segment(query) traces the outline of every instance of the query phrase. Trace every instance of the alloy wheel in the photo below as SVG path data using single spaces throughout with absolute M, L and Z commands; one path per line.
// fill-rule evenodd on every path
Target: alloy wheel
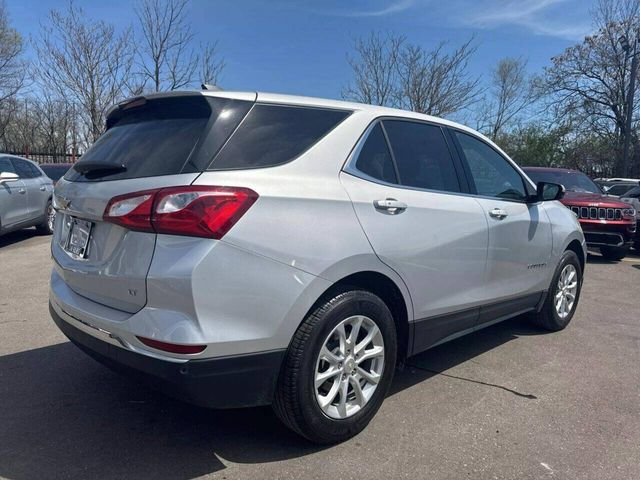
M 56 214 L 54 209 L 52 205 L 48 204 L 46 213 L 47 221 L 47 225 L 50 231 L 53 231 L 54 227 L 55 217 Z
M 567 264 L 562 270 L 558 280 L 557 289 L 555 297 L 555 306 L 556 312 L 561 319 L 566 318 L 572 311 L 574 306 L 578 288 L 578 275 L 575 266 L 571 264 Z
M 316 362 L 314 381 L 314 388 L 318 405 L 327 416 L 334 419 L 344 419 L 352 416 L 362 409 L 372 397 L 382 377 L 385 363 L 383 336 L 378 326 L 371 318 L 359 314 L 342 320 L 331 332 L 324 341 Z

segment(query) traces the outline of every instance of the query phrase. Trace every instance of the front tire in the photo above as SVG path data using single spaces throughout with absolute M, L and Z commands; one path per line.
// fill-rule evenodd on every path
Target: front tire
M 550 331 L 559 331 L 565 328 L 569 324 L 575 313 L 578 303 L 580 295 L 582 283 L 582 269 L 581 264 L 575 252 L 567 249 L 563 254 L 554 275 L 544 303 L 542 309 L 533 316 L 534 322 L 539 326 Z
M 624 247 L 600 247 L 600 251 L 603 257 L 608 260 L 613 261 L 619 261 L 628 255 L 630 248 L 626 246 Z
M 278 382 L 274 405 L 277 416 L 291 429 L 315 443 L 326 444 L 341 442 L 361 432 L 375 415 L 387 394 L 394 374 L 397 349 L 396 329 L 392 315 L 385 303 L 374 294 L 361 290 L 351 290 L 333 295 L 314 309 L 298 328 L 289 347 Z

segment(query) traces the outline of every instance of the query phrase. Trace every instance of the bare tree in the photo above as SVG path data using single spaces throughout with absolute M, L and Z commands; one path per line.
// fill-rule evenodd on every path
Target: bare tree
M 551 105 L 561 121 L 570 118 L 573 125 L 585 134 L 595 134 L 604 139 L 610 139 L 616 146 L 616 175 L 626 176 L 629 172 L 629 166 L 624 164 L 622 150 L 625 136 L 630 135 L 637 126 L 637 112 L 627 112 L 626 104 L 630 75 L 630 57 L 624 50 L 620 42 L 621 37 L 625 37 L 630 45 L 635 45 L 639 39 L 640 21 L 640 0 L 599 0 L 593 13 L 594 20 L 597 31 L 594 35 L 588 36 L 580 43 L 565 50 L 562 54 L 552 58 L 552 65 L 545 70 L 545 89 L 551 96 Z M 626 118 L 631 114 L 634 124 L 631 131 L 626 130 Z M 631 95 L 637 96 L 637 88 Z
M 25 78 L 26 68 L 25 62 L 22 60 L 23 46 L 22 38 L 18 32 L 10 26 L 8 15 L 4 1 L 0 0 L 0 110 L 4 108 L 3 102 L 17 94 L 23 84 Z
M 503 58 L 498 63 L 492 73 L 491 85 L 488 90 L 488 94 L 485 98 L 481 109 L 479 130 L 485 131 L 492 140 L 496 140 L 503 131 L 517 120 L 518 116 L 535 102 L 538 97 L 533 79 L 529 78 L 526 70 L 527 62 L 520 58 Z
M 368 37 L 355 39 L 355 57 L 348 56 L 348 61 L 353 71 L 353 83 L 344 88 L 342 94 L 343 98 L 365 103 L 376 105 L 395 106 L 398 98 L 397 86 L 397 65 L 405 37 L 389 34 L 383 35 L 373 31 Z
M 225 61 L 219 57 L 218 50 L 218 42 L 216 41 L 211 43 L 207 43 L 203 48 L 201 45 L 202 54 L 200 64 L 200 78 L 202 82 L 207 84 L 218 85 L 221 74 L 225 66 Z
M 138 54 L 138 58 L 145 83 L 150 81 L 152 90 L 157 91 L 180 89 L 193 83 L 197 73 L 201 75 L 200 81 L 212 82 L 217 81 L 225 62 L 218 58 L 217 42 L 207 44 L 200 56 L 191 46 L 194 36 L 187 18 L 188 0 L 140 0 L 136 7 L 136 12 L 141 29 L 142 39 Z
M 51 153 L 54 161 L 59 157 L 63 157 L 67 152 L 71 139 L 72 126 L 74 122 L 73 111 L 73 106 L 66 101 L 55 97 L 51 91 L 45 89 L 33 103 L 33 113 L 38 119 L 36 126 L 37 140 L 37 150 L 44 152 Z
M 473 37 L 450 53 L 445 52 L 447 42 L 441 42 L 434 49 L 429 51 L 418 45 L 404 45 L 397 64 L 399 83 L 399 104 L 403 107 L 418 112 L 436 116 L 445 116 L 468 107 L 478 100 L 480 92 L 480 78 L 472 76 L 468 70 L 469 61 L 478 48 L 473 45 Z
M 69 3 L 65 11 L 52 10 L 46 23 L 41 26 L 41 33 L 35 45 L 38 56 L 38 72 L 43 88 L 53 89 L 70 104 L 77 106 L 78 112 L 84 122 L 84 134 L 86 143 L 90 144 L 100 136 L 104 128 L 105 114 L 110 107 L 125 95 L 133 61 L 131 50 L 131 35 L 128 29 L 119 34 L 115 30 L 114 26 L 103 21 L 96 21 L 87 17 L 81 8 Z
M 400 107 L 427 114 L 444 116 L 467 107 L 477 100 L 479 92 L 479 78 L 472 77 L 468 71 L 468 62 L 477 49 L 472 43 L 473 38 L 450 53 L 445 52 L 446 42 L 442 42 L 430 51 L 418 45 L 408 44 L 404 36 L 372 32 L 368 37 L 355 39 L 355 57 L 349 56 L 348 61 L 353 71 L 354 81 L 343 90 L 343 97 L 370 104 Z

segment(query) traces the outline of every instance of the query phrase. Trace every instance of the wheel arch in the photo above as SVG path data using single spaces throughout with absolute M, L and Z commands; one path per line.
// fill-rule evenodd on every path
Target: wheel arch
M 586 261 L 585 253 L 581 244 L 577 239 L 573 239 L 575 240 L 570 241 L 566 247 L 564 251 L 569 250 L 573 251 L 577 255 L 580 262 L 580 266 L 582 271 L 584 272 Z
M 411 350 L 412 336 L 409 320 L 411 313 L 410 307 L 401 289 L 394 280 L 381 272 L 370 270 L 366 270 L 350 274 L 336 281 L 322 293 L 309 311 L 311 311 L 324 301 L 340 292 L 350 289 L 360 289 L 368 291 L 380 297 L 390 310 L 394 320 L 398 337 L 398 359 L 403 361 Z

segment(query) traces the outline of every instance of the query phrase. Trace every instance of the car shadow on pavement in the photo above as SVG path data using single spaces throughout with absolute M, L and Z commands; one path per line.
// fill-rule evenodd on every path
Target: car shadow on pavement
M 37 232 L 35 228 L 28 228 L 8 233 L 4 235 L 0 236 L 0 248 L 7 247 L 32 238 L 42 236 Z
M 255 463 L 279 461 L 311 454 L 324 448 L 306 442 L 282 426 L 269 408 L 216 411 L 199 408 L 174 400 L 114 373 L 87 357 L 74 346 L 68 342 L 0 357 L 0 476 L 11 479 L 52 478 L 121 478 L 188 479 L 226 469 L 226 462 Z M 529 327 L 523 319 L 514 319 L 433 349 L 410 359 L 411 367 L 398 371 L 390 395 L 394 395 L 452 367 L 520 336 L 543 333 Z

